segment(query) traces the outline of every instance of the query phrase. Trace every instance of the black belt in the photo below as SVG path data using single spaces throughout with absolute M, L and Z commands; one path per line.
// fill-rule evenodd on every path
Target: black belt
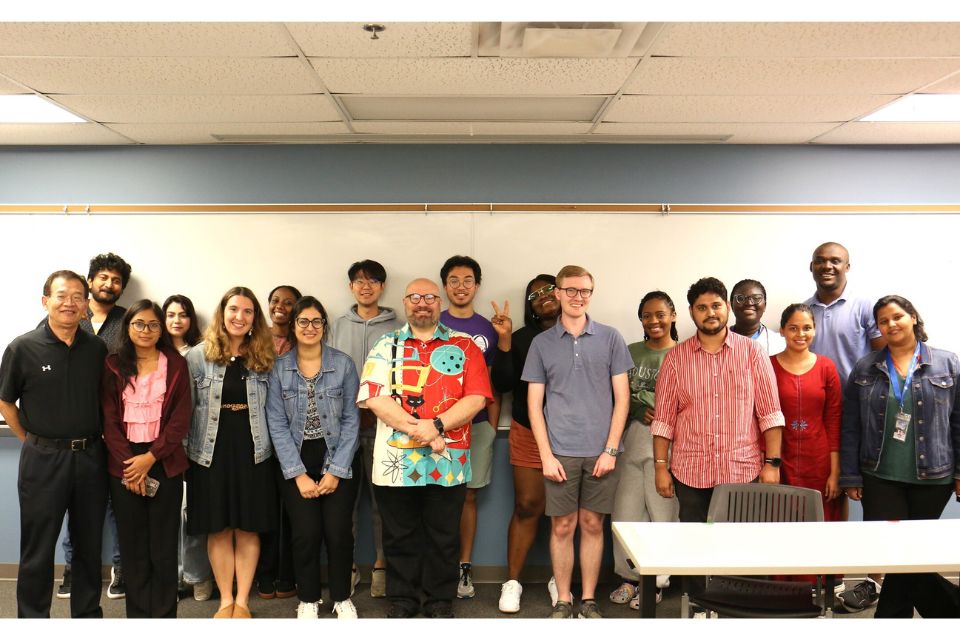
M 29 432 L 25 438 L 32 443 L 43 447 L 75 451 L 83 451 L 95 443 L 101 440 L 100 436 L 74 439 L 56 439 L 46 438 Z

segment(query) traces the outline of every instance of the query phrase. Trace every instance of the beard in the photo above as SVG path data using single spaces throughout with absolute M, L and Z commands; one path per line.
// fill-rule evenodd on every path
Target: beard
M 112 304 L 117 302 L 121 294 L 115 294 L 112 290 L 104 289 L 100 289 L 95 293 L 93 294 L 93 298 L 98 302 L 105 304 Z
M 719 322 L 716 327 L 708 327 L 703 325 L 697 324 L 698 331 L 705 335 L 711 336 L 716 335 L 722 332 L 726 327 L 726 322 Z
M 438 315 L 432 314 L 429 316 L 418 316 L 412 313 L 408 318 L 408 323 L 413 327 L 420 329 L 427 329 L 436 326 L 438 322 Z

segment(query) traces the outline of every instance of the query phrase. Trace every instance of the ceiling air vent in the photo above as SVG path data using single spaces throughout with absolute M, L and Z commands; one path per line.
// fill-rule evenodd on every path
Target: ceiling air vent
M 618 58 L 643 55 L 659 28 L 648 30 L 648 26 L 655 23 L 629 22 L 499 22 L 480 23 L 478 46 L 478 55 L 496 57 L 553 58 Z

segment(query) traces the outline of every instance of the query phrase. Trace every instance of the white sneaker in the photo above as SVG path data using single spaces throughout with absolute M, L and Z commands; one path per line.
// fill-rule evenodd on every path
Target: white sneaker
M 547 584 L 548 592 L 550 596 L 551 600 L 551 606 L 555 608 L 558 601 L 558 591 L 555 577 L 553 575 Z
M 665 575 L 661 574 L 656 576 L 656 585 L 657 589 L 662 589 L 670 587 L 670 575 Z
M 337 615 L 338 619 L 358 619 L 358 614 L 352 600 L 348 599 L 334 603 L 333 612 Z
M 297 611 L 297 619 L 318 619 L 319 610 L 318 605 L 321 603 L 315 602 L 301 602 L 298 604 Z
M 499 601 L 499 611 L 506 613 L 517 613 L 520 609 L 520 601 L 523 588 L 521 584 L 516 580 L 509 580 L 501 586 L 501 595 Z

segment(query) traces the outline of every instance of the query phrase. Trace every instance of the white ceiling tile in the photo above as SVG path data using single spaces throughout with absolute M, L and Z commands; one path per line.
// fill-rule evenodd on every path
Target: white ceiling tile
M 70 57 L 66 58 L 0 57 L 0 72 L 42 93 L 67 94 L 179 95 L 184 94 L 212 95 L 217 94 L 300 94 L 317 92 L 320 87 L 312 70 L 295 58 L 226 58 L 220 57 L 190 58 L 171 57 L 91 58 Z
M 909 57 L 922 56 L 939 57 L 960 55 L 960 23 L 882 23 L 860 22 L 834 23 L 797 23 L 782 22 L 778 23 L 670 23 L 651 49 L 651 55 L 676 56 L 760 57 Z
M 0 145 L 122 145 L 131 144 L 131 141 L 99 125 L 90 123 L 64 124 L 12 124 L 0 123 Z
M 29 56 L 231 56 L 247 57 L 296 55 L 282 27 L 279 23 L 231 23 L 197 22 L 168 23 L 156 22 L 122 23 L 23 23 L 8 22 L 0 24 L 0 55 Z
M 522 120 L 529 121 L 592 121 L 604 103 L 605 97 L 591 96 L 490 97 L 486 96 L 456 97 L 346 96 L 340 96 L 343 104 L 353 120 L 409 120 L 432 121 L 453 120 L 488 121 Z
M 595 135 L 639 136 L 656 136 L 671 137 L 694 136 L 713 137 L 730 136 L 726 144 L 802 144 L 835 127 L 837 123 L 641 123 L 601 123 L 594 132 Z
M 219 142 L 214 136 L 256 136 L 281 138 L 295 136 L 316 136 L 342 134 L 348 134 L 347 126 L 338 122 L 273 123 L 238 123 L 224 122 L 222 123 L 176 124 L 127 124 L 121 123 L 111 124 L 110 128 L 141 143 L 148 144 L 214 144 Z
M 924 89 L 921 93 L 960 93 L 960 73 L 952 77 L 943 81 L 930 86 Z
M 575 135 L 588 133 L 591 123 L 495 122 L 411 122 L 366 121 L 353 123 L 356 133 L 365 134 L 468 135 Z
M 960 58 L 906 59 L 820 59 L 798 58 L 762 59 L 744 58 L 654 58 L 644 62 L 644 66 L 624 87 L 624 93 L 659 95 L 838 95 L 893 94 L 910 92 L 960 70 Z
M 30 93 L 15 83 L 8 81 L 1 77 L 0 78 L 0 94 L 19 94 Z
M 255 122 L 316 122 L 340 120 L 339 114 L 324 95 L 265 96 L 130 96 L 126 95 L 98 96 L 65 95 L 56 97 L 57 101 L 85 117 L 101 122 L 150 123 Z
M 891 96 L 637 96 L 623 96 L 612 105 L 603 118 L 605 122 L 667 122 L 686 123 L 709 122 L 770 122 L 774 123 L 797 122 L 815 123 L 845 121 L 860 117 L 891 101 Z
M 399 59 L 338 59 L 310 58 L 312 63 L 331 92 L 338 93 L 457 95 L 507 94 L 526 95 L 569 95 L 612 94 L 618 90 L 638 62 L 634 59 L 509 59 L 489 58 Z
M 287 23 L 288 28 L 303 51 L 308 56 L 350 58 L 426 57 L 443 57 L 470 56 L 472 52 L 473 38 L 471 23 L 446 23 L 388 22 L 383 24 L 386 28 L 375 41 L 362 27 L 364 23 Z
M 867 122 L 850 122 L 818 138 L 815 142 L 825 144 L 960 144 L 960 123 L 889 123 Z

